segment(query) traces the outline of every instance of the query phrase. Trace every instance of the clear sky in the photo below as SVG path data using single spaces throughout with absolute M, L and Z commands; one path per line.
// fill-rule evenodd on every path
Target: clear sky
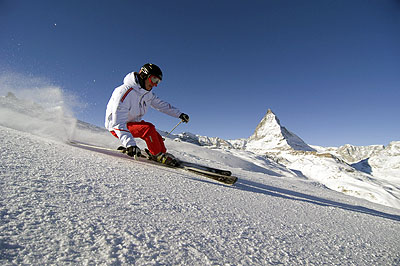
M 281 124 L 310 144 L 326 146 L 338 146 L 348 143 L 356 145 L 387 144 L 391 141 L 400 139 L 400 0 L 256 0 L 230 1 L 221 0 L 181 1 L 75 0 L 0 0 L 0 71 L 47 79 L 67 92 L 74 93 L 87 107 L 76 111 L 76 118 L 103 127 L 105 107 L 114 88 L 119 86 L 127 73 L 138 70 L 144 63 L 151 62 L 160 66 L 164 73 L 164 80 L 153 92 L 191 116 L 190 123 L 177 128 L 176 133 L 186 131 L 197 134 L 228 139 L 249 138 L 269 107 L 279 117 Z M 152 110 L 145 116 L 145 120 L 153 122 L 159 129 L 169 131 L 179 121 Z

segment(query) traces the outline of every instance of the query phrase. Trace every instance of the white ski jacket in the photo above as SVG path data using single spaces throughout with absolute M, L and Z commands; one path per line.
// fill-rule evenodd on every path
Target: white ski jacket
M 183 113 L 181 111 L 168 103 L 158 98 L 155 94 L 140 87 L 139 82 L 134 72 L 127 74 L 123 82 L 124 84 L 118 87 L 114 90 L 110 99 L 107 105 L 105 120 L 105 126 L 109 131 L 113 131 L 116 133 L 124 147 L 135 146 L 136 142 L 127 127 L 127 123 L 132 122 L 140 122 L 147 111 L 149 106 L 161 112 L 177 118 Z

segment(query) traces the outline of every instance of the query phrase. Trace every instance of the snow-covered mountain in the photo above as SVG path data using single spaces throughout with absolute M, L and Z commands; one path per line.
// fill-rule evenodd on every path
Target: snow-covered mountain
M 348 144 L 345 145 L 340 147 L 332 150 L 333 153 L 337 153 L 335 154 L 340 157 L 344 160 L 349 163 L 355 163 L 361 161 L 374 155 L 378 153 L 384 149 L 384 145 L 380 145 L 360 146 L 356 146 Z
M 248 140 L 246 147 L 247 150 L 261 154 L 268 152 L 272 150 L 285 150 L 308 151 L 316 151 L 308 145 L 299 137 L 282 126 L 277 116 L 269 109 L 266 114 L 256 128 L 254 133 Z
M 400 207 L 399 203 L 400 197 L 400 173 L 399 169 L 400 155 L 400 150 L 396 144 L 400 142 L 394 142 L 386 149 L 382 146 L 376 145 L 365 147 L 358 147 L 347 145 L 328 151 L 321 148 L 319 152 L 307 144 L 297 136 L 280 125 L 280 121 L 272 111 L 270 109 L 257 127 L 254 134 L 249 138 L 246 149 L 281 163 L 287 167 L 301 172 L 306 177 L 317 181 L 332 189 L 351 195 L 365 198 L 376 202 L 380 195 L 387 195 L 386 200 L 391 202 L 390 205 Z M 387 175 L 377 169 L 390 169 Z M 366 160 L 373 162 L 367 165 Z M 387 162 L 391 162 L 389 166 Z M 379 202 L 383 204 L 389 203 Z
M 127 157 L 115 157 L 70 146 L 64 142 L 70 138 L 110 148 L 119 146 L 118 140 L 105 130 L 61 114 L 64 107 L 40 105 L 8 95 L 0 98 L 0 265 L 309 265 L 397 265 L 400 261 L 400 210 L 333 191 L 307 176 L 306 167 L 320 167 L 320 174 L 325 175 L 326 167 L 337 168 L 340 158 L 311 151 L 283 149 L 270 158 L 246 150 L 244 139 L 235 149 L 233 142 L 212 138 L 200 138 L 200 142 L 212 144 L 206 147 L 178 140 L 178 135 L 165 140 L 170 152 L 185 160 L 231 170 L 240 180 L 233 186 L 227 186 L 188 172 L 133 161 Z M 363 179 L 356 185 L 369 188 L 384 205 L 392 204 L 387 194 Z M 385 151 L 385 156 L 395 157 L 399 146 L 395 143 Z M 286 167 L 278 157 L 291 162 L 292 167 Z M 302 173 L 294 168 L 296 163 L 302 167 Z M 344 171 L 355 171 L 348 164 Z M 320 166 L 316 166 L 316 158 L 321 159 Z M 192 133 L 189 138 L 197 139 Z
M 382 204 L 400 208 L 400 142 L 393 141 L 386 148 L 382 145 L 376 145 L 361 147 L 346 145 L 336 148 L 332 147 L 328 148 L 308 145 L 299 137 L 282 126 L 277 116 L 269 109 L 266 114 L 256 128 L 254 134 L 247 139 L 231 140 L 224 140 L 217 138 L 210 138 L 187 133 L 178 135 L 179 139 L 216 149 L 239 149 L 253 153 L 280 164 L 295 172 L 301 177 L 317 181 L 331 189 L 350 195 L 363 198 Z

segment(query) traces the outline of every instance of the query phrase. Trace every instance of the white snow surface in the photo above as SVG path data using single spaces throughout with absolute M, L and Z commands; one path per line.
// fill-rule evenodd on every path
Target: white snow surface
M 166 145 L 170 152 L 182 159 L 231 170 L 239 179 L 235 185 L 228 186 L 188 172 L 143 163 L 77 148 L 64 143 L 68 138 L 112 148 L 118 147 L 118 141 L 106 131 L 82 122 L 75 123 L 73 118 L 62 117 L 57 113 L 34 107 L 30 110 L 17 107 L 17 101 L 2 96 L 0 104 L 0 194 L 0 265 L 7 265 L 380 265 L 400 265 L 400 210 L 334 191 L 314 180 L 299 176 L 298 172 L 266 158 L 247 151 L 231 149 L 219 150 L 167 139 Z

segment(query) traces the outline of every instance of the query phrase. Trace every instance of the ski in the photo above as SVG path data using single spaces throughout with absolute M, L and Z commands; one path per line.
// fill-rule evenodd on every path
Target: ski
M 136 158 L 137 161 L 143 162 L 165 167 L 185 170 L 196 174 L 201 175 L 226 184 L 233 185 L 237 181 L 237 177 L 233 176 L 230 171 L 206 166 L 194 163 L 184 161 L 180 161 L 180 164 L 177 166 L 172 166 L 164 164 L 151 160 L 149 160 L 147 156 L 142 154 L 141 158 Z M 135 159 L 132 157 L 130 157 L 122 153 L 120 150 L 107 148 L 86 143 L 75 141 L 69 141 L 68 144 L 72 146 L 81 148 L 114 156 L 116 156 L 128 159 Z
M 217 174 L 228 176 L 230 176 L 232 175 L 231 171 L 214 168 L 211 167 L 198 164 L 184 161 L 179 162 L 185 167 L 190 168 L 195 168 L 201 170 L 208 171 L 206 172 L 211 172 Z

